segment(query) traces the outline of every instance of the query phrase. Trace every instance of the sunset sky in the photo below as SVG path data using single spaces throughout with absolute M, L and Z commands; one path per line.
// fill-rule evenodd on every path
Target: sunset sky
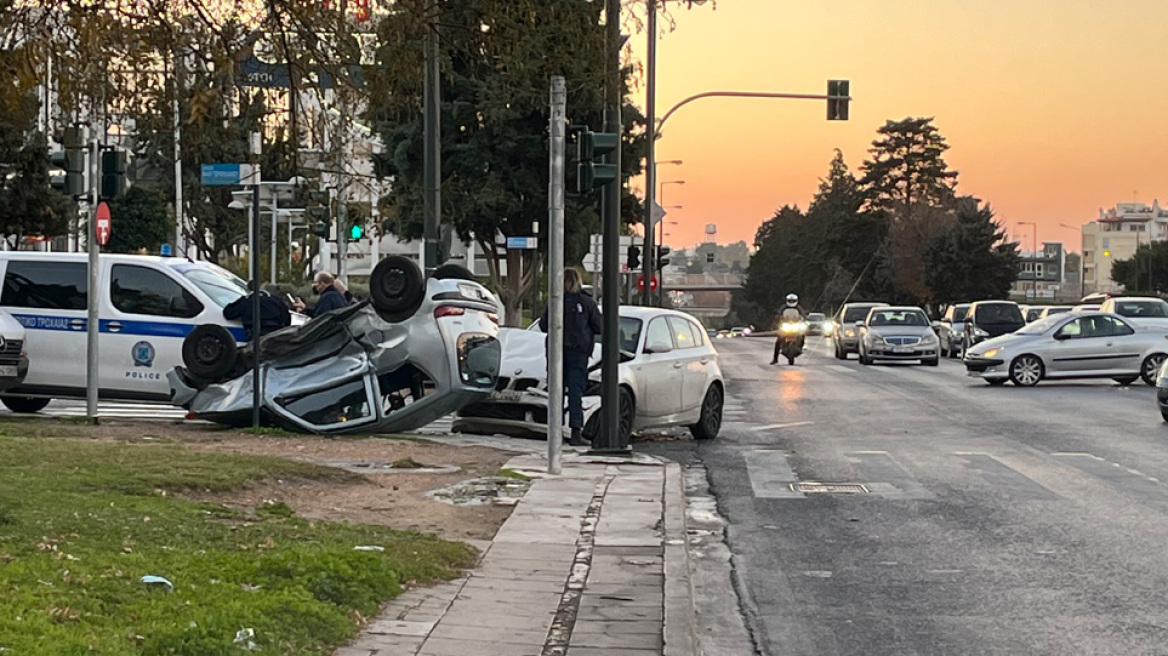
M 658 180 L 685 180 L 665 187 L 664 204 L 683 206 L 669 211 L 666 243 L 678 249 L 700 242 L 705 224 L 718 224 L 718 242 L 752 241 L 758 225 L 786 203 L 806 208 L 837 146 L 856 173 L 880 125 L 909 116 L 930 116 L 951 147 L 945 156 L 951 168 L 960 172 L 958 191 L 990 202 L 1003 226 L 1030 251 L 1032 227 L 1017 222 L 1037 222 L 1038 241 L 1063 241 L 1071 251 L 1080 251 L 1079 232 L 1058 225 L 1078 226 L 1121 201 L 1168 202 L 1168 51 L 1159 35 L 1168 21 L 1168 2 L 1161 0 L 1090 1 L 984 0 L 960 3 L 942 0 L 836 0 L 832 2 L 773 0 L 722 0 L 689 10 L 670 0 L 677 28 L 661 37 L 658 48 L 657 87 L 658 117 L 688 95 L 713 90 L 825 93 L 828 79 L 850 79 L 853 100 L 849 122 L 828 122 L 823 100 L 703 99 L 683 108 L 665 124 L 657 149 L 657 160 L 683 159 L 683 165 L 659 165 Z M 634 35 L 634 55 L 644 62 L 646 34 Z

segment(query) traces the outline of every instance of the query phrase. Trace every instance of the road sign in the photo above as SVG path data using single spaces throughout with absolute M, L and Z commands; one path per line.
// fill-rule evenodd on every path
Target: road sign
M 164 257 L 168 257 L 172 256 L 172 244 L 162 244 L 160 248 L 160 255 Z
M 654 226 L 665 217 L 667 213 L 655 200 L 651 205 L 650 216 L 650 227 Z
M 95 224 L 96 240 L 98 244 L 103 246 L 107 244 L 111 233 L 111 217 L 109 208 L 107 203 L 101 201 L 97 207 L 95 213 Z
M 507 249 L 528 250 L 533 250 L 538 248 L 538 238 L 534 237 L 507 237 Z
M 250 164 L 202 164 L 201 169 L 201 184 L 205 186 L 227 186 L 253 184 L 254 172 L 254 166 Z
M 656 292 L 658 285 L 658 280 L 655 275 L 650 278 L 650 282 L 649 284 L 651 292 Z M 644 289 L 644 274 L 638 276 L 637 284 L 638 290 L 643 291 Z

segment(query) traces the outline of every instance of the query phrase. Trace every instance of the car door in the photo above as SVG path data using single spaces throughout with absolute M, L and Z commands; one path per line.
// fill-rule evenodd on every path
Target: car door
M 13 258 L 7 260 L 0 303 L 25 327 L 25 346 L 29 359 L 29 371 L 20 388 L 45 394 L 60 393 L 67 389 L 71 394 L 84 393 L 85 377 L 77 373 L 85 371 L 87 345 L 86 330 L 88 294 L 88 271 L 85 263 Z
M 1101 330 L 1106 330 L 1110 336 L 1107 345 L 1107 358 L 1101 364 L 1100 369 L 1118 372 L 1125 372 L 1137 373 L 1141 371 L 1143 354 L 1143 341 L 1134 338 L 1135 330 L 1133 326 L 1116 317 L 1103 315 L 1096 318 Z
M 1089 315 L 1077 318 L 1065 324 L 1054 333 L 1055 341 L 1047 364 L 1051 375 L 1092 375 L 1109 368 L 1115 339 L 1110 324 L 1097 321 L 1106 317 L 1102 315 Z
M 682 317 L 670 316 L 667 319 L 673 333 L 674 341 L 677 346 L 673 366 L 675 371 L 680 372 L 682 376 L 682 390 L 679 411 L 684 412 L 698 411 L 704 395 L 709 357 L 705 350 L 700 331 L 689 321 Z
M 638 362 L 634 364 L 635 376 L 638 382 L 637 413 L 650 420 L 674 414 L 680 411 L 683 391 L 684 372 L 674 365 L 677 355 L 672 331 L 665 316 L 658 316 L 649 321 L 646 330 L 646 338 Z
M 105 302 L 109 306 L 100 322 L 101 340 L 99 344 L 100 376 L 102 390 L 125 399 L 164 400 L 169 399 L 169 387 L 165 375 L 168 370 L 182 363 L 181 353 L 183 339 L 198 322 L 197 318 L 204 310 L 204 306 L 195 296 L 164 271 L 139 264 L 113 263 L 108 270 Z

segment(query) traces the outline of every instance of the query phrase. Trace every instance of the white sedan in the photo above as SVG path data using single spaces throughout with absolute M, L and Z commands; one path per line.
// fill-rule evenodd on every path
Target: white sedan
M 620 428 L 622 442 L 635 430 L 685 425 L 697 439 L 715 438 L 721 428 L 725 389 L 716 351 L 702 326 L 692 316 L 673 310 L 633 306 L 620 307 L 619 340 L 623 358 L 618 369 L 620 381 Z M 546 335 L 537 330 L 501 329 L 498 336 L 503 348 L 496 392 L 486 399 L 463 407 L 457 414 L 453 427 L 457 432 L 545 436 L 548 404 L 545 350 Z M 598 344 L 593 354 L 589 385 L 584 394 L 585 436 L 590 438 L 598 431 L 600 400 L 599 356 L 602 350 Z

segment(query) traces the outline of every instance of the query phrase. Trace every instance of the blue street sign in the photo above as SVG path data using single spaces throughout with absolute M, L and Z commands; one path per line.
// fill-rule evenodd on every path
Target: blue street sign
M 250 178 L 254 177 L 254 166 L 250 164 L 201 164 L 201 184 L 205 186 L 226 186 L 246 184 L 252 184 Z
M 507 237 L 507 249 L 522 249 L 526 250 L 538 248 L 538 238 L 534 237 Z
M 164 257 L 168 257 L 172 256 L 172 246 L 169 244 L 162 244 L 160 250 L 160 255 Z

